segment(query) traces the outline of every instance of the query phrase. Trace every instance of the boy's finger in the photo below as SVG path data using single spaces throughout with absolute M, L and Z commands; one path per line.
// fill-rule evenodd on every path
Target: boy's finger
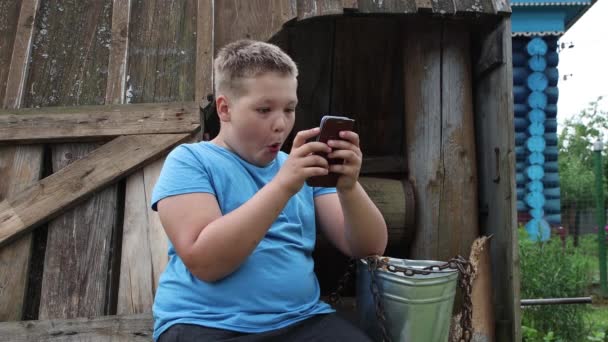
M 296 134 L 296 135 L 293 141 L 292 148 L 297 148 L 301 146 L 306 143 L 307 140 L 319 134 L 320 130 L 319 126 L 314 128 L 308 130 L 300 131 Z
M 357 146 L 359 146 L 359 135 L 356 133 L 352 131 L 340 131 L 339 134 L 340 138 L 348 141 L 353 144 Z

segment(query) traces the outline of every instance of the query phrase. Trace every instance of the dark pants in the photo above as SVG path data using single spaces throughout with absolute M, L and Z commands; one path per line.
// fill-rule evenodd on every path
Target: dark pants
M 280 329 L 262 333 L 252 334 L 243 333 L 188 324 L 175 324 L 159 336 L 158 342 L 224 341 L 236 342 L 287 341 L 291 342 L 312 341 L 318 341 L 337 342 L 341 341 L 354 342 L 371 342 L 372 340 L 359 329 L 335 313 L 329 314 L 322 314 Z

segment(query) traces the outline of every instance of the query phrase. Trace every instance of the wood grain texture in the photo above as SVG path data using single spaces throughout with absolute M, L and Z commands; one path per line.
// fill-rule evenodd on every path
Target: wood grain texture
M 214 49 L 217 51 L 226 44 L 241 39 L 250 39 L 266 41 L 275 34 L 280 31 L 284 23 L 296 17 L 296 7 L 294 2 L 290 0 L 252 0 L 248 1 L 230 0 L 216 1 L 214 5 Z
M 0 323 L 0 342 L 24 342 L 35 341 L 58 342 L 128 342 L 151 341 L 153 322 L 152 314 L 139 314 L 141 315 L 117 316 L 108 316 L 93 318 L 79 318 L 75 319 L 10 322 Z
M 117 314 L 129 314 L 151 312 L 155 293 L 160 275 L 164 269 L 168 260 L 167 252 L 168 246 L 168 241 L 157 213 L 150 209 L 151 199 L 153 188 L 159 176 L 164 162 L 163 157 L 127 178 L 126 191 L 124 224 L 122 242 L 121 271 L 120 276 L 117 309 Z
M 405 103 L 405 147 L 408 166 L 408 179 L 414 185 L 416 201 L 416 233 L 411 244 L 409 257 L 416 259 L 431 259 L 438 254 L 438 238 L 436 234 L 439 221 L 441 191 L 444 175 L 442 167 L 441 130 L 441 27 L 436 21 L 411 20 L 404 24 L 403 48 Z
M 116 227 L 116 205 L 117 187 L 111 186 L 98 192 L 93 196 L 49 223 L 47 245 L 44 265 L 39 313 L 39 319 L 89 317 L 105 315 L 111 253 L 112 234 Z M 52 172 L 57 172 L 76 160 L 84 157 L 94 150 L 97 144 L 61 144 L 52 146 Z
M 32 47 L 32 40 L 34 29 L 34 23 L 37 18 L 37 13 L 39 5 L 39 0 L 22 0 L 19 12 L 16 30 L 12 45 L 12 54 L 10 58 L 10 65 L 6 79 L 6 86 L 3 98 L 3 108 L 17 108 L 21 106 L 25 89 L 26 77 L 30 60 Z M 7 29 L 9 35 L 11 30 Z
M 110 51 L 112 0 L 71 2 L 49 0 L 42 1 L 36 23 L 37 30 L 33 41 L 31 66 L 28 74 L 27 91 L 24 103 L 29 107 L 63 106 L 104 104 Z M 116 189 L 111 188 L 90 199 L 81 206 L 73 208 L 49 222 L 48 237 L 46 246 L 39 311 L 39 317 L 50 318 L 61 318 L 103 313 L 106 303 L 106 282 L 111 255 L 109 246 L 105 246 L 111 237 L 116 226 Z M 51 146 L 52 171 L 56 172 L 72 160 L 85 154 L 97 146 L 69 144 Z M 49 215 L 48 208 L 40 208 L 40 215 Z M 96 262 L 94 267 L 81 262 Z
M 129 26 L 131 4 L 131 0 L 114 0 L 112 8 L 111 35 L 110 51 L 105 99 L 105 104 L 119 104 L 124 103 L 125 89 L 126 85 L 128 48 Z
M 298 20 L 301 20 L 320 16 L 331 15 L 337 15 L 343 13 L 343 5 L 342 0 L 297 0 L 297 14 Z
M 0 247 L 19 235 L 28 231 L 64 210 L 91 195 L 91 193 L 117 180 L 141 166 L 156 159 L 177 144 L 188 138 L 188 134 L 165 134 L 159 135 L 124 136 L 115 139 L 92 152 L 86 157 L 76 161 L 48 177 L 34 184 L 23 191 L 0 202 Z
M 0 321 L 14 321 L 22 319 L 30 262 L 32 238 L 31 234 L 26 234 L 9 246 L 0 247 L 0 295 Z M 42 157 L 43 151 L 40 146 L 8 146 L 0 148 L 0 180 L 0 200 L 17 195 L 25 188 L 39 179 L 42 172 Z
M 378 1 L 372 0 L 358 0 L 358 6 L 359 10 L 364 13 L 416 13 L 417 9 L 415 1 L 393 0 Z
M 480 216 L 480 230 L 483 235 L 494 235 L 490 251 L 491 256 L 493 293 L 495 315 L 496 341 L 521 341 L 520 315 L 520 293 L 519 254 L 517 241 L 515 175 L 514 131 L 504 127 L 513 127 L 512 61 L 510 53 L 506 55 L 504 64 L 488 72 L 475 85 L 475 112 L 476 140 L 483 143 L 477 144 L 480 206 L 485 214 Z M 482 40 L 491 39 L 498 33 L 503 51 L 511 51 L 511 25 L 509 20 L 503 20 L 498 25 L 483 29 L 478 39 Z
M 32 107 L 104 104 L 111 37 L 111 20 L 112 0 L 95 1 L 65 2 L 55 0 L 42 1 L 36 21 L 37 30 L 33 40 L 32 57 L 27 80 L 27 92 L 24 99 L 25 107 Z
M 356 120 L 355 129 L 360 137 L 361 148 L 364 156 L 403 155 L 403 128 L 404 124 L 403 91 L 401 52 L 398 47 L 400 39 L 399 23 L 396 18 L 345 18 L 336 18 L 336 26 L 330 113 L 348 116 Z
M 200 100 L 199 95 L 211 90 L 211 70 L 213 54 L 212 43 L 213 16 L 211 1 L 136 1 L 133 5 L 129 65 L 129 88 L 133 90 L 132 96 L 128 96 L 129 103 L 170 101 L 195 101 L 193 109 L 199 115 L 197 107 Z M 158 279 L 167 262 L 167 238 L 163 230 L 157 213 L 152 211 L 149 206 L 152 189 L 159 175 L 162 161 L 156 161 L 128 177 L 126 181 L 125 206 L 123 224 L 121 268 L 118 289 L 117 313 L 139 313 L 151 310 Z
M 0 3 L 0 98 L 3 108 L 18 108 L 22 101 L 26 73 L 31 50 L 31 43 L 33 31 L 33 24 L 38 4 L 38 0 L 26 0 L 22 1 L 4 1 Z M 9 246 L 5 246 L 0 248 L 0 282 L 0 321 L 20 320 L 24 315 L 32 249 L 32 234 L 25 234 Z M 15 195 L 39 179 L 42 173 L 43 153 L 43 147 L 38 145 L 30 146 L 0 146 L 0 200 Z
M 470 27 L 464 23 L 444 22 L 442 44 L 441 107 L 441 141 L 442 155 L 440 167 L 443 173 L 439 206 L 439 223 L 436 228 L 438 248 L 436 256 L 439 260 L 447 260 L 457 255 L 469 256 L 472 243 L 479 235 L 478 223 L 477 174 L 473 104 L 473 89 L 470 47 Z
M 183 103 L 175 103 L 130 105 L 94 106 L 62 107 L 50 107 L 35 109 L 0 111 L 0 143 L 34 143 L 97 140 L 110 139 L 120 135 L 170 133 L 190 133 L 200 128 L 199 106 L 193 102 Z
M 0 2 L 0 100 L 3 100 L 6 89 L 9 71 L 15 39 L 22 0 L 7 0 Z
M 197 0 L 196 39 L 196 69 L 195 102 L 201 105 L 208 94 L 214 93 L 213 84 L 213 62 L 214 54 L 213 37 L 214 23 L 213 0 Z M 201 118 L 201 123 L 205 122 Z
M 129 33 L 127 87 L 125 103 L 189 101 L 194 101 L 195 91 L 196 60 L 197 4 L 196 0 L 179 1 L 175 0 L 168 1 L 162 0 L 132 0 Z

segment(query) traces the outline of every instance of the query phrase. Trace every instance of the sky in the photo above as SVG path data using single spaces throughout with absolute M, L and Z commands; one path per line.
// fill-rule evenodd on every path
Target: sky
M 559 54 L 559 62 L 558 66 L 560 77 L 558 85 L 559 89 L 558 106 L 558 130 L 560 130 L 565 119 L 587 107 L 589 102 L 596 100 L 598 96 L 603 95 L 607 97 L 600 102 L 600 108 L 608 113 L 608 0 L 599 0 L 558 40 L 568 46 L 571 42 L 575 47 L 562 50 Z M 563 79 L 566 74 L 567 80 Z

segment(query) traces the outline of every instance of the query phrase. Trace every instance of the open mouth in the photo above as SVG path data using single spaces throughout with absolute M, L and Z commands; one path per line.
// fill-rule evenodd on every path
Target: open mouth
M 281 144 L 279 143 L 275 143 L 268 146 L 268 147 L 271 152 L 276 152 L 280 150 Z

